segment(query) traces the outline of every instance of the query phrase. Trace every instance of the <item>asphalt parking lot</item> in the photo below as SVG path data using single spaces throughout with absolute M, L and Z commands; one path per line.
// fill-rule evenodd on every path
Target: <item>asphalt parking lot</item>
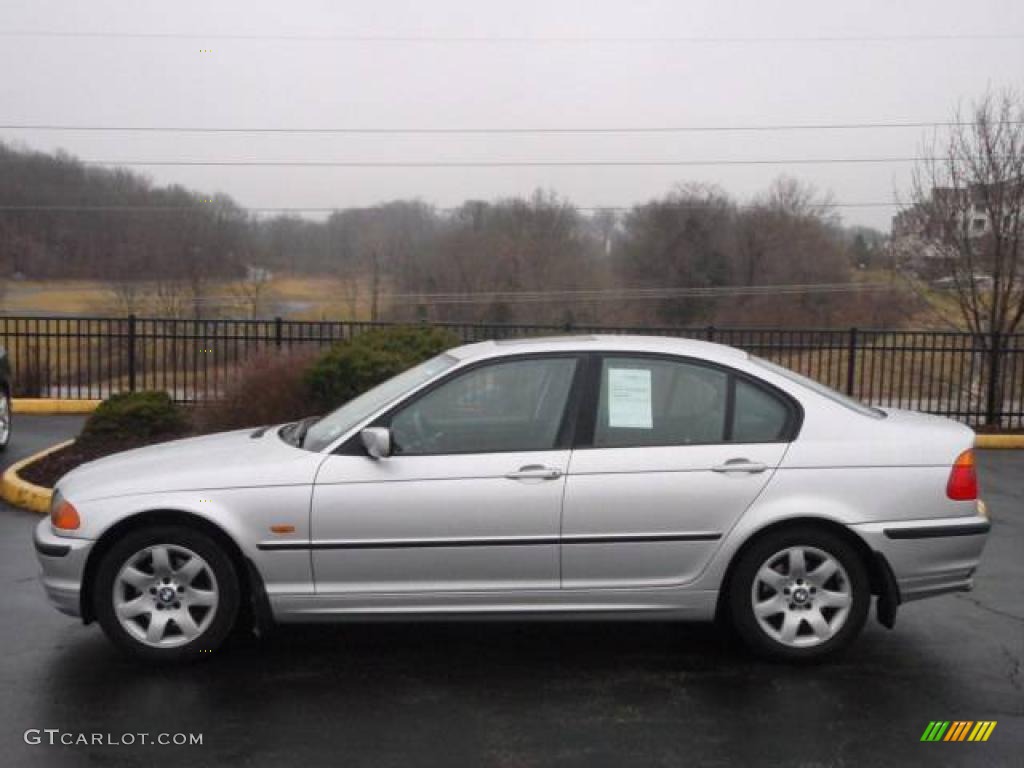
M 278 629 L 271 637 L 232 648 L 197 666 L 151 669 L 120 656 L 94 626 L 84 627 L 50 609 L 37 582 L 30 536 L 38 517 L 0 504 L 0 764 L 7 766 L 97 764 L 127 766 L 173 763 L 197 766 L 363 765 L 380 766 L 688 765 L 711 766 L 1024 765 L 1024 451 L 981 452 L 982 488 L 995 522 L 974 592 L 904 605 L 892 633 L 873 622 L 843 660 L 804 669 L 752 661 L 710 626 L 665 624 L 388 624 Z M 54 729 L 74 733 L 202 733 L 202 746 L 57 746 L 25 744 L 26 729 Z M 71 434 L 80 422 L 79 417 L 20 417 L 4 464 Z M 987 743 L 922 743 L 918 740 L 930 720 L 997 720 Z

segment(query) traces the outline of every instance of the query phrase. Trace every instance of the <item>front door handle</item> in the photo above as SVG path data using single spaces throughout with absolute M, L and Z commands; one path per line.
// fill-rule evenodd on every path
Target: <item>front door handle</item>
M 768 467 L 765 463 L 751 461 L 744 458 L 737 459 L 731 459 L 720 465 L 712 467 L 711 470 L 718 473 L 727 473 L 738 472 L 755 474 L 767 471 Z
M 547 467 L 540 465 L 527 465 L 519 468 L 517 471 L 509 472 L 504 476 L 508 479 L 512 479 L 516 480 L 523 479 L 558 479 L 562 474 L 561 469 Z

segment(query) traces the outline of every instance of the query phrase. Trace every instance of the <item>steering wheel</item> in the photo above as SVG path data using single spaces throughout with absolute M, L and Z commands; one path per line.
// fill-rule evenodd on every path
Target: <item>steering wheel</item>
M 439 430 L 432 430 L 424 418 L 420 410 L 413 408 L 407 423 L 408 429 L 402 431 L 409 433 L 404 435 L 400 447 L 405 452 L 420 453 L 427 452 L 437 444 L 445 434 Z

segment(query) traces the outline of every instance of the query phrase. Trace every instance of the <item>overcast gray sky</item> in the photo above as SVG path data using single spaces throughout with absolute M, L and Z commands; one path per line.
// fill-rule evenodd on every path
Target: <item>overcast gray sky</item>
M 4 0 L 0 5 L 0 124 L 250 127 L 640 127 L 927 121 L 946 120 L 956 105 L 992 87 L 1024 86 L 1024 38 L 860 41 L 686 42 L 651 39 L 1024 34 L 1024 4 L 1018 0 L 729 1 L 518 0 L 514 2 L 379 0 L 362 2 L 299 0 L 281 2 Z M 922 129 L 597 135 L 274 135 L 52 132 L 0 129 L 0 138 L 45 150 L 63 148 L 88 160 L 350 160 L 363 161 L 502 160 L 667 160 L 904 157 L 918 153 Z M 550 188 L 582 206 L 629 205 L 662 194 L 681 181 L 711 181 L 744 200 L 784 171 L 831 191 L 838 202 L 887 202 L 907 180 L 907 163 L 840 165 L 679 167 L 375 168 L 158 167 L 143 170 L 159 183 L 178 182 L 205 192 L 224 191 L 246 206 L 357 206 L 413 196 L 441 206 Z M 441 42 L 231 39 L 217 35 L 443 37 Z M 891 208 L 841 209 L 844 222 L 888 227 Z M 24 32 L 185 34 L 197 37 L 48 37 L 9 35 Z

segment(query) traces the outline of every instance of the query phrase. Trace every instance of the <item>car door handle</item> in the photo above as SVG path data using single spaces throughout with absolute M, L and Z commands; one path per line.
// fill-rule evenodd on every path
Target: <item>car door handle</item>
M 504 476 L 508 479 L 558 479 L 562 474 L 561 469 L 547 467 L 540 465 L 527 465 L 519 468 L 519 470 L 508 473 Z
M 745 459 L 731 459 L 720 465 L 711 468 L 713 472 L 722 473 L 740 472 L 753 474 L 766 471 L 768 467 L 766 464 Z

